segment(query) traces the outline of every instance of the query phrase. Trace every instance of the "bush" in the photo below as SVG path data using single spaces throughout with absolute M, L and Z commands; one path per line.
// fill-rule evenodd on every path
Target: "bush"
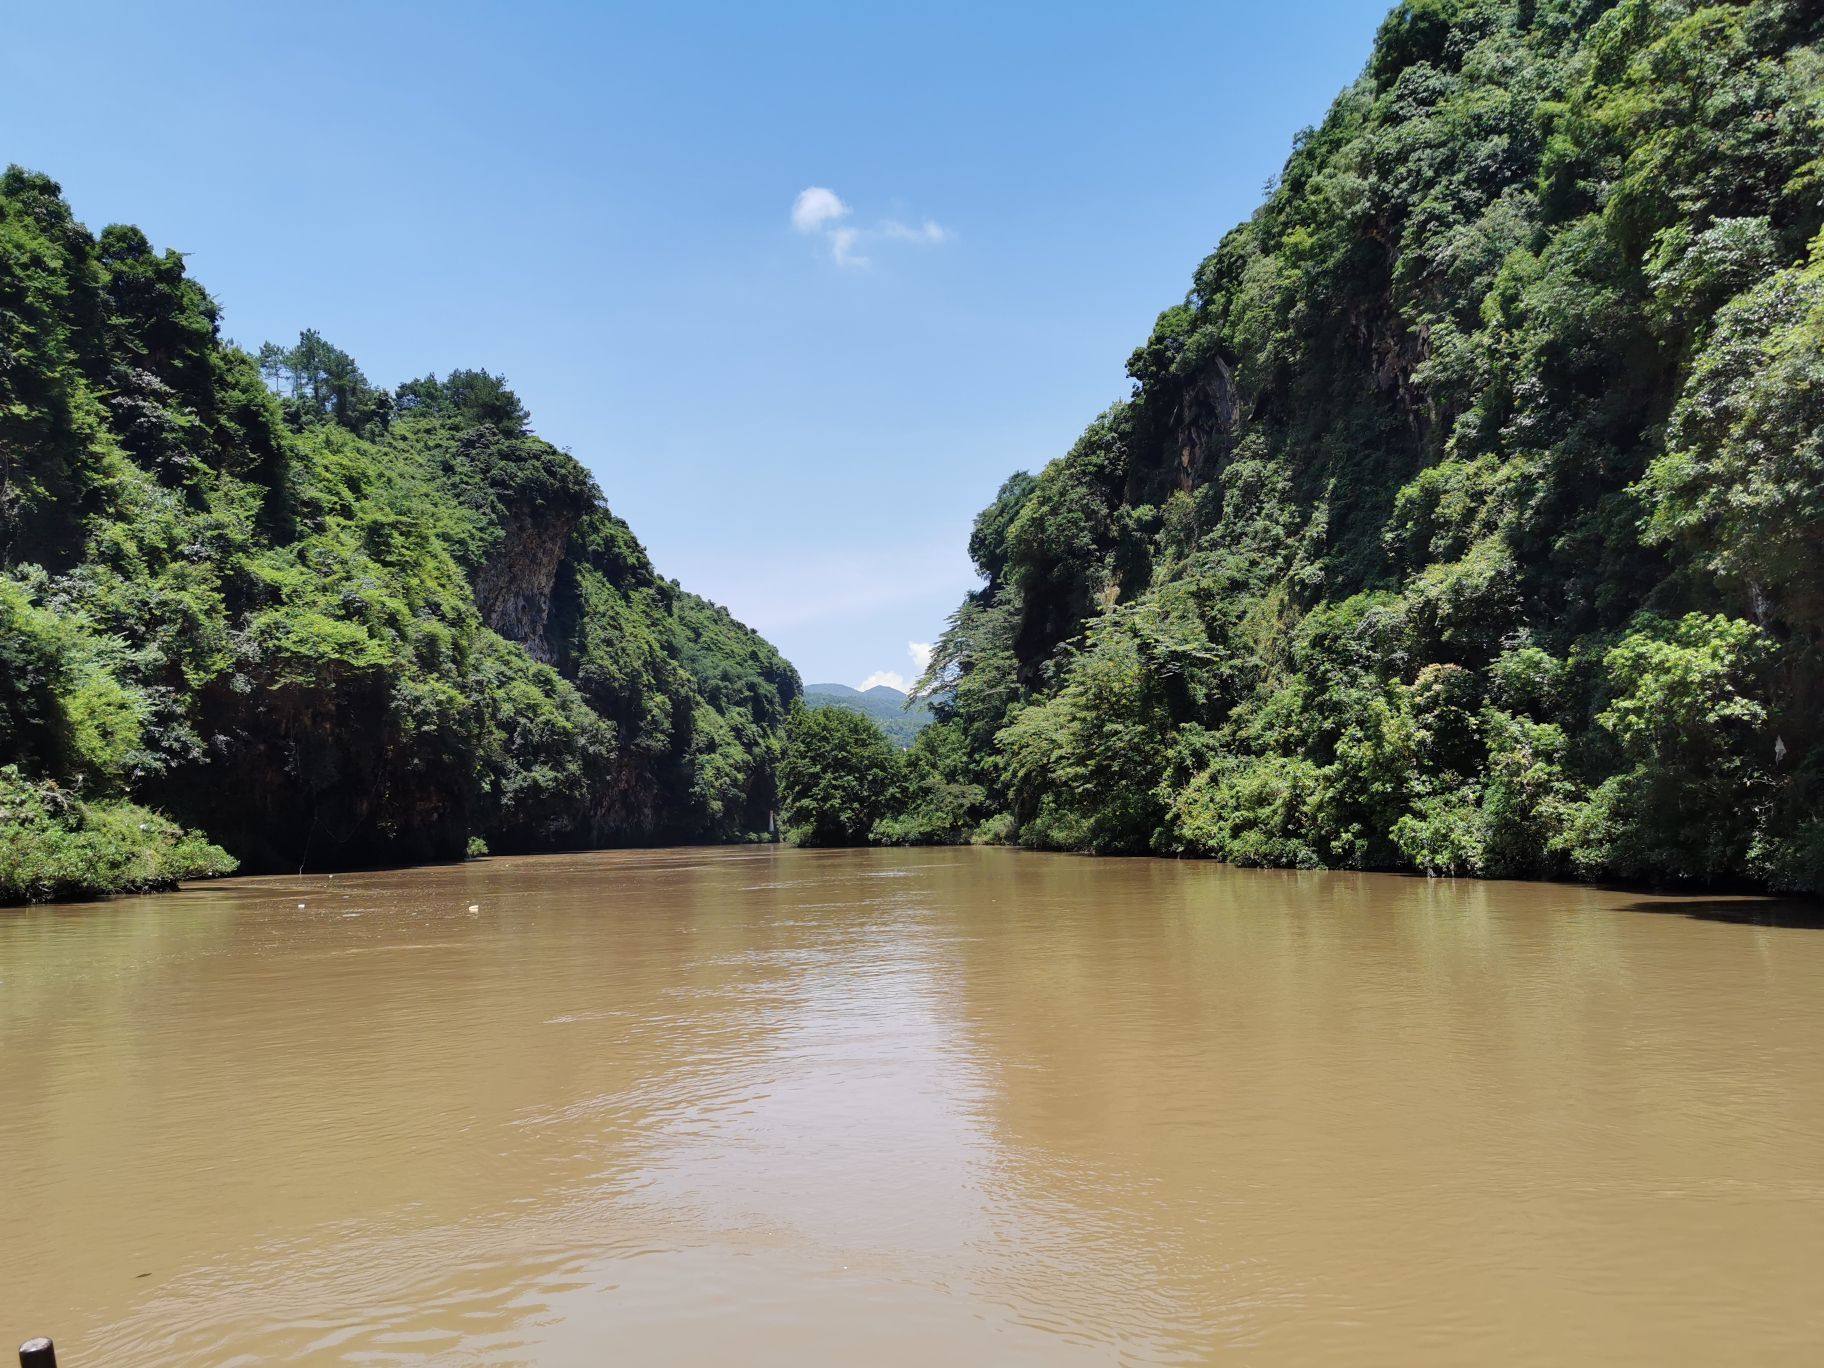
M 1309 760 L 1277 755 L 1247 761 L 1231 762 L 1198 776 L 1179 794 L 1173 813 L 1176 828 L 1189 849 L 1238 865 L 1315 868 L 1323 864 L 1315 814 L 1325 777 Z
M 53 784 L 27 781 L 16 766 L 0 767 L 0 902 L 32 902 L 87 898 L 117 891 L 136 892 L 173 888 L 182 880 L 232 874 L 237 863 L 217 846 L 144 808 L 128 803 L 85 803 L 65 793 Z
M 1453 875 L 1486 873 L 1485 853 L 1488 842 L 1486 822 L 1473 788 L 1421 797 L 1412 811 L 1395 822 L 1391 835 L 1402 856 L 1414 867 L 1428 874 Z
M 900 754 L 899 808 L 876 823 L 870 838 L 879 845 L 960 844 L 968 842 L 986 810 L 986 787 L 972 779 L 970 759 L 963 737 L 953 725 L 940 724 L 924 727 L 909 748 Z
M 997 813 L 981 822 L 970 837 L 970 843 L 976 845 L 1013 845 L 1016 840 L 1015 824 L 1011 815 L 1006 813 Z
M 1769 647 L 1762 630 L 1744 620 L 1692 613 L 1673 621 L 1645 614 L 1603 661 L 1615 698 L 1596 720 L 1618 743 L 1629 767 L 1603 781 L 1570 818 L 1568 840 L 1572 863 L 1585 874 L 1705 880 L 1744 876 L 1764 808 L 1768 777 L 1756 753 L 1772 744 L 1763 734 L 1768 712 L 1757 696 L 1756 672 Z

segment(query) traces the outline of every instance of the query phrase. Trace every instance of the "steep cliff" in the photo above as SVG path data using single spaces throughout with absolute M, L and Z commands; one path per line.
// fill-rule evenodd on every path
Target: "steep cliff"
M 74 221 L 55 183 L 13 167 L 0 185 L 0 790 L 0 899 L 158 884 L 239 861 L 247 870 L 460 857 L 479 842 L 504 851 L 654 840 L 728 840 L 765 827 L 782 722 L 800 687 L 795 673 L 763 640 L 657 574 L 579 463 L 533 434 L 524 408 L 499 377 L 472 370 L 377 389 L 347 355 L 313 333 L 250 358 L 217 337 L 215 306 L 173 253 L 157 253 L 137 230 L 116 227 L 94 237 Z
M 1297 143 L 1267 201 L 1207 258 L 1127 367 L 1134 389 L 1036 478 L 1017 477 L 980 519 L 970 549 L 987 583 L 959 609 L 926 682 L 960 751 L 952 776 L 984 791 L 971 817 L 1036 845 L 1209 854 L 1243 863 L 1824 886 L 1824 161 L 1824 10 L 1806 0 L 1703 5 L 1670 0 L 1407 0 L 1384 23 L 1363 75 Z

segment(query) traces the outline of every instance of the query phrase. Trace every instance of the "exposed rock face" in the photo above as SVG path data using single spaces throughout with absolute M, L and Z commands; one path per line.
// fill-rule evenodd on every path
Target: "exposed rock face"
M 1238 403 L 1232 366 L 1218 355 L 1198 379 L 1184 388 L 1173 422 L 1178 434 L 1176 487 L 1190 493 L 1218 467 L 1233 445 L 1239 426 Z
M 578 516 L 574 511 L 520 505 L 510 509 L 503 528 L 503 536 L 490 557 L 474 576 L 474 593 L 484 620 L 492 630 L 523 647 L 532 658 L 548 665 L 556 659 L 544 635 L 557 571 Z

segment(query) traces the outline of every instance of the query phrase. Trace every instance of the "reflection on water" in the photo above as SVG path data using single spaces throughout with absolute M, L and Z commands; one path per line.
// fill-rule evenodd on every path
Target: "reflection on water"
M 164 898 L 0 914 L 0 1333 L 54 1333 L 72 1365 L 264 1362 L 647 1364 L 802 1363 L 1688 1364 L 1817 1362 L 1824 1323 L 1824 932 L 1740 900 L 1683 901 L 1551 886 L 1226 870 L 1209 864 L 1091 860 L 1000 851 L 796 852 L 765 849 L 610 853 L 377 874 L 235 881 Z

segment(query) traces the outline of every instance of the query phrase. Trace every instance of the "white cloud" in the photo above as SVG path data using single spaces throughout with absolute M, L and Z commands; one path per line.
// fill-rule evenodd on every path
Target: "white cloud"
M 817 233 L 824 230 L 825 226 L 848 216 L 851 210 L 834 192 L 826 188 L 814 186 L 804 189 L 797 197 L 792 208 L 792 221 L 795 228 L 801 233 Z
M 933 650 L 932 643 L 908 642 L 908 650 L 917 670 L 921 675 L 928 668 Z
M 838 265 L 855 267 L 869 265 L 869 258 L 855 252 L 854 247 L 860 236 L 860 230 L 850 227 L 839 227 L 831 230 L 829 236 L 831 242 L 833 258 Z
M 894 240 L 921 242 L 936 244 L 950 240 L 950 232 L 933 220 L 927 219 L 915 226 L 889 219 L 882 222 L 875 231 L 882 237 Z
M 877 671 L 864 679 L 856 688 L 865 691 L 876 686 L 885 685 L 901 692 L 908 692 L 910 685 L 906 678 L 898 672 L 890 671 Z
M 841 267 L 859 268 L 871 265 L 870 258 L 861 248 L 869 241 L 938 245 L 948 241 L 953 234 L 929 217 L 913 225 L 890 217 L 883 219 L 870 228 L 843 222 L 853 211 L 835 192 L 826 187 L 812 186 L 801 191 L 794 201 L 791 213 L 792 226 L 800 233 L 821 237 L 829 244 L 832 260 Z

